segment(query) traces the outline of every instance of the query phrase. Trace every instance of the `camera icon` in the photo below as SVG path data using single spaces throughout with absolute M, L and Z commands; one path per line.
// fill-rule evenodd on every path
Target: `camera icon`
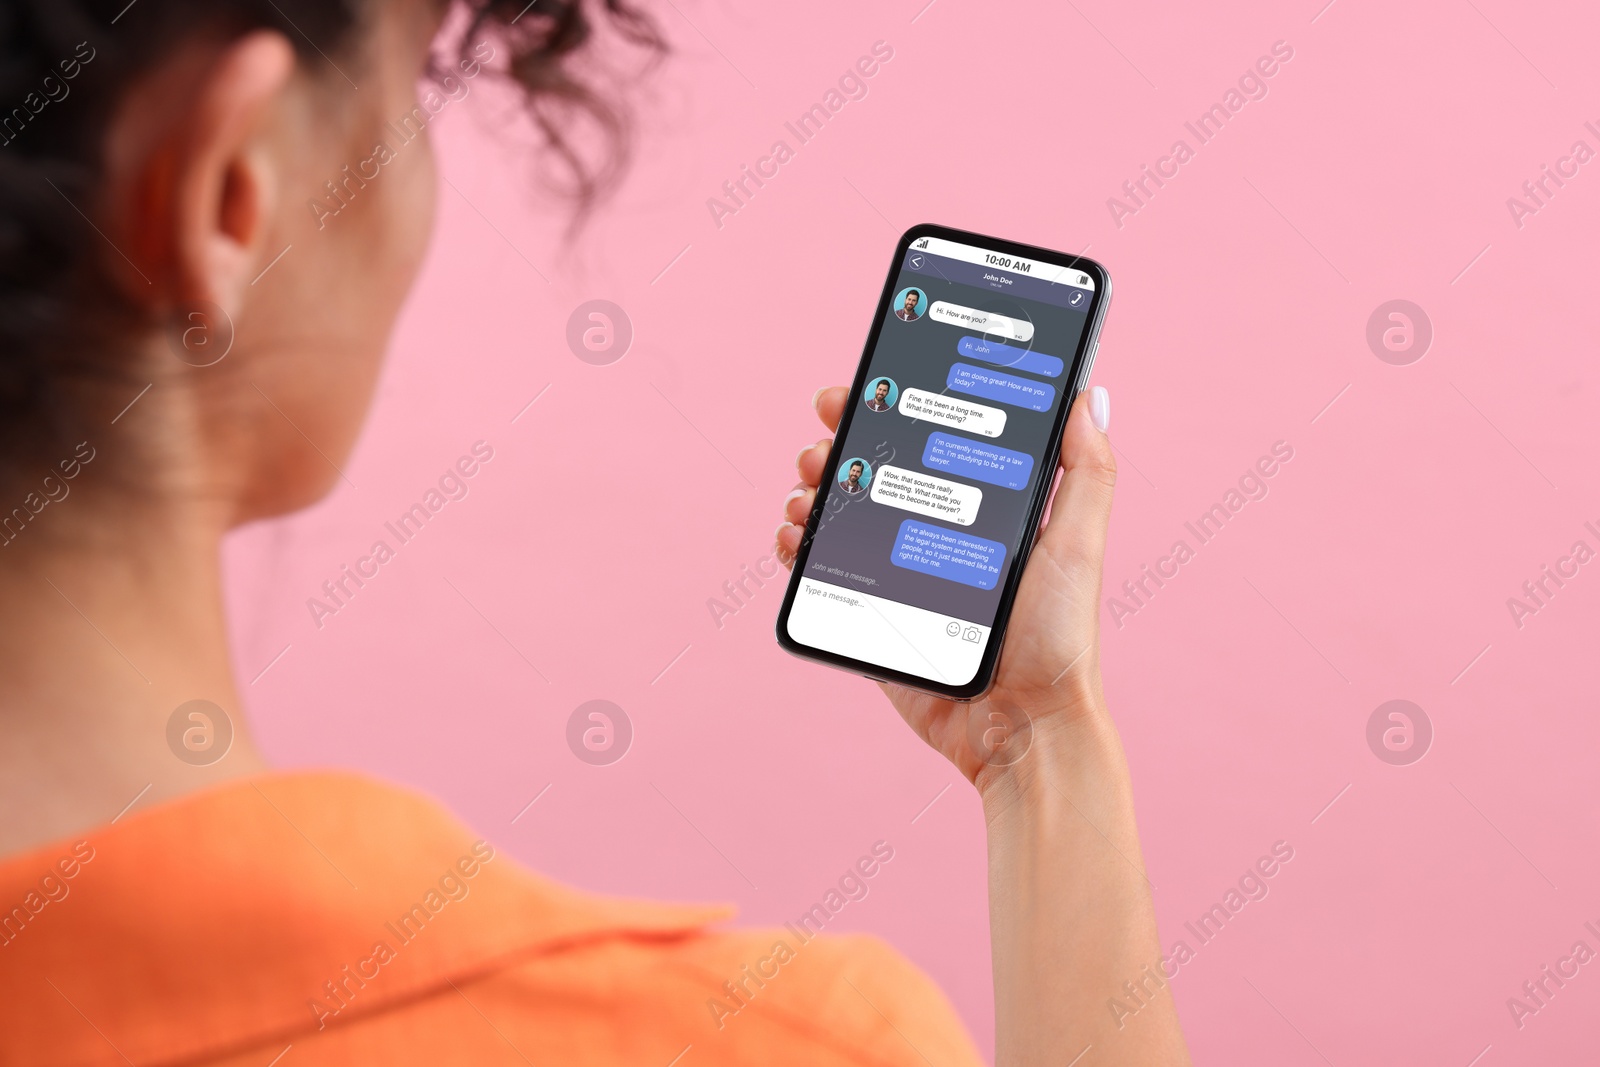
M 967 627 L 963 635 L 963 640 L 969 642 L 976 643 L 980 641 L 980 633 L 977 627 Z

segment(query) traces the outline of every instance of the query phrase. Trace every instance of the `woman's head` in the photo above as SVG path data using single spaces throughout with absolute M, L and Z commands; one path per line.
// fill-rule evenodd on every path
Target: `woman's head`
M 302 507 L 331 487 L 360 427 L 393 320 L 422 260 L 431 226 L 435 173 L 426 125 L 491 78 L 510 74 L 526 92 L 534 118 L 581 200 L 593 196 L 610 172 L 585 164 L 563 127 L 578 112 L 615 140 L 622 127 L 615 111 L 570 76 L 564 61 L 588 39 L 593 19 L 579 0 L 235 0 L 36 0 L 0 3 L 0 478 L 28 477 L 91 437 L 125 485 L 203 494 L 227 524 Z M 601 7 L 633 42 L 655 45 L 650 27 L 619 0 Z M 136 407 L 118 414 L 148 384 Z

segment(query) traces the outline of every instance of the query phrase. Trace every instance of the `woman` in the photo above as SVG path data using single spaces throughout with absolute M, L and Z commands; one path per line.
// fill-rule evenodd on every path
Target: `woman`
M 224 759 L 198 767 L 173 756 L 221 726 L 189 701 L 238 708 L 223 622 L 218 543 L 231 526 L 303 508 L 329 492 L 360 428 L 394 318 L 423 256 L 435 182 L 426 119 L 469 78 L 503 70 L 525 86 L 535 117 L 587 196 L 602 180 L 582 170 L 555 117 L 574 106 L 616 130 L 615 115 L 568 76 L 563 62 L 587 37 L 588 18 L 578 3 L 408 0 L 40 0 L 0 4 L 0 98 L 22 102 L 0 125 L 5 217 L 0 222 L 0 430 L 4 457 L 0 555 L 0 696 L 6 743 L 0 747 L 0 1062 L 187 1064 L 433 1063 L 976 1063 L 978 1056 L 940 995 L 919 973 L 875 941 L 713 928 L 727 910 L 602 900 L 565 889 L 520 868 L 426 799 L 351 775 L 271 772 L 242 733 Z M 1104 390 L 1077 404 L 1066 434 L 1063 487 L 1023 584 L 998 687 L 968 706 L 889 689 L 906 721 L 974 781 L 988 813 L 999 1063 L 1174 1063 L 1186 1059 L 1170 997 L 1146 981 L 1159 954 L 1122 757 L 1099 690 L 1094 609 L 1113 477 Z M 826 439 L 805 451 L 778 545 L 792 555 L 828 450 Z M 650 27 L 619 0 L 606 0 L 605 13 L 635 42 L 651 42 Z M 1146 992 L 1131 1021 L 1106 1010 L 1130 980 Z M 846 392 L 830 388 L 815 398 L 823 422 L 836 426 Z M 971 746 L 968 726 L 1008 725 L 1005 744 Z M 429 59 L 442 24 L 452 26 L 449 60 Z

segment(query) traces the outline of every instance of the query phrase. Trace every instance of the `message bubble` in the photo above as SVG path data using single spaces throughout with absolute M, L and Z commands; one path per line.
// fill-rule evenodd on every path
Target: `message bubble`
M 928 436 L 922 459 L 923 466 L 951 472 L 970 479 L 1014 490 L 1023 490 L 1029 482 L 1034 463 L 1033 456 L 984 442 L 972 441 L 935 431 Z
M 930 317 L 936 321 L 978 331 L 985 334 L 1026 343 L 1032 339 L 1034 332 L 1034 325 L 1026 319 L 1018 319 L 942 301 L 935 301 L 929 311 Z
M 955 392 L 971 394 L 1040 412 L 1047 411 L 1053 403 L 1056 389 L 1050 384 L 1011 376 L 961 363 L 955 363 L 947 375 L 947 387 Z
M 952 482 L 942 478 L 885 465 L 879 469 L 870 489 L 870 499 L 878 503 L 955 522 L 960 525 L 970 525 L 976 518 L 984 492 L 976 487 Z
M 986 437 L 999 437 L 1004 430 L 1008 414 L 1000 409 L 921 390 L 908 388 L 903 392 L 898 407 L 900 413 L 909 417 L 940 423 Z
M 957 345 L 957 353 L 964 357 L 980 359 L 986 362 L 1032 373 L 1037 373 L 1052 377 L 1059 377 L 1065 368 L 1061 358 L 987 339 L 968 336 L 961 339 Z
M 891 555 L 891 562 L 896 566 L 986 590 L 992 590 L 998 582 L 1006 556 L 1006 546 L 997 542 L 909 519 L 903 521 Z

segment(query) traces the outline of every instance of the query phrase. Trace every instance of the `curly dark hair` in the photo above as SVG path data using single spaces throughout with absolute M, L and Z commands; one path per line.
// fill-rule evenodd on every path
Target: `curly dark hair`
M 0 0 L 0 110 L 0 153 L 0 477 L 74 439 L 81 418 L 67 395 L 74 380 L 117 373 L 105 354 L 130 325 L 154 326 L 120 298 L 105 273 L 104 245 L 81 209 L 91 211 L 102 167 L 101 148 L 109 116 L 123 90 L 138 76 L 157 66 L 177 45 L 203 35 L 225 42 L 257 29 L 276 29 L 294 44 L 302 65 L 314 70 L 352 47 L 378 0 Z M 508 59 L 494 65 L 519 85 L 562 192 L 573 197 L 578 220 L 618 176 L 627 158 L 627 111 L 573 74 L 570 59 L 592 39 L 597 13 L 626 41 L 654 57 L 665 49 L 653 22 L 626 0 L 433 0 L 459 30 L 454 47 L 464 61 L 474 43 L 490 39 Z M 580 152 L 569 131 L 585 120 L 601 133 L 602 152 Z M 70 95 L 73 103 L 52 116 L 39 114 Z M 435 57 L 435 78 L 453 66 Z

